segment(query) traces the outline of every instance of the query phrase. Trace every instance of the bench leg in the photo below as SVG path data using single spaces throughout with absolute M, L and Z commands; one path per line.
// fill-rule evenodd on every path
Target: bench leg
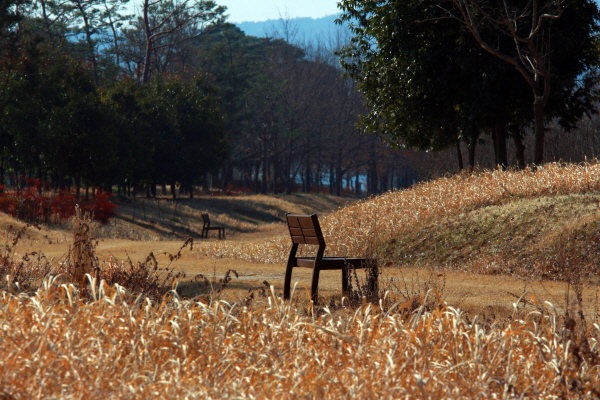
M 291 290 L 290 285 L 291 287 L 291 281 L 293 266 L 287 266 L 285 274 L 284 283 L 284 297 L 285 301 L 290 299 L 290 294 Z
M 317 304 L 318 296 L 318 284 L 320 272 L 320 270 L 316 265 L 313 270 L 312 282 L 311 287 L 311 299 L 315 305 Z
M 343 295 L 347 295 L 348 293 L 348 278 L 349 280 L 348 267 L 346 266 L 345 265 L 343 269 L 342 267 L 342 293 Z
M 368 284 L 369 290 L 371 293 L 376 294 L 378 293 L 378 281 L 377 276 L 369 276 L 368 280 Z
M 369 291 L 375 295 L 379 294 L 378 293 L 378 281 L 379 269 L 377 265 L 376 264 L 371 266 L 368 270 L 367 277 L 368 275 L 368 285 Z

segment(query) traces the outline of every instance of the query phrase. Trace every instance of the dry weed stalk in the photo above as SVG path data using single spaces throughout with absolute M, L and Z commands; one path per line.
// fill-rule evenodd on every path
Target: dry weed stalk
M 48 279 L 33 297 L 0 292 L 0 343 L 11 344 L 0 346 L 0 396 L 7 398 L 166 398 L 360 398 L 597 398 L 600 394 L 600 359 L 598 355 L 599 328 L 583 329 L 574 322 L 561 327 L 554 312 L 535 312 L 519 316 L 501 329 L 470 322 L 460 310 L 442 305 L 428 311 L 424 306 L 417 306 L 413 312 L 396 313 L 395 308 L 384 311 L 370 304 L 362 305 L 353 313 L 335 317 L 327 311 L 318 316 L 308 316 L 272 295 L 265 309 L 254 310 L 222 302 L 200 302 L 182 301 L 175 295 L 165 297 L 159 304 L 126 293 L 121 287 L 96 284 L 90 300 L 80 296 L 74 286 Z
M 40 229 L 37 225 L 26 224 L 21 229 L 13 231 L 13 227 L 10 225 L 5 233 L 5 243 L 0 256 L 0 288 L 5 288 L 12 291 L 26 291 L 35 289 L 48 274 L 57 270 L 56 266 L 51 264 L 46 258 L 43 253 L 36 251 L 27 253 L 20 257 L 17 257 L 15 251 L 19 242 L 24 236 L 28 228 L 33 227 Z
M 185 272 L 177 272 L 169 266 L 161 267 L 153 253 L 148 254 L 144 261 L 135 262 L 130 259 L 124 261 L 113 259 L 101 262 L 95 252 L 98 242 L 92 235 L 90 228 L 91 219 L 78 209 L 73 219 L 73 244 L 63 262 L 49 261 L 42 252 L 27 253 L 20 257 L 16 256 L 15 249 L 30 224 L 15 232 L 7 231 L 5 244 L 0 256 L 0 289 L 6 289 L 12 292 L 32 292 L 38 289 L 46 277 L 59 276 L 61 281 L 76 285 L 82 294 L 89 297 L 90 292 L 98 289 L 90 283 L 90 279 L 96 282 L 104 280 L 111 285 L 119 285 L 130 292 L 156 299 L 160 299 L 169 290 L 176 286 L 178 280 L 186 278 Z M 178 260 L 186 247 L 193 248 L 193 238 L 188 238 L 175 255 L 167 253 L 171 262 Z
M 84 214 L 77 205 L 76 210 L 73 220 L 73 235 L 74 241 L 70 259 L 72 266 L 72 273 L 73 281 L 83 287 L 86 282 L 85 274 L 97 276 L 99 270 L 98 261 L 95 255 L 95 249 L 96 245 L 93 240 L 90 234 L 90 227 L 91 219 L 89 215 Z

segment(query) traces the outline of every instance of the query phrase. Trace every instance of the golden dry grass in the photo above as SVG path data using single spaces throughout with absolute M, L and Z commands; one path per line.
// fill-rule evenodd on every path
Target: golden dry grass
M 575 165 L 552 163 L 534 170 L 508 171 L 496 170 L 454 175 L 419 184 L 407 190 L 395 191 L 352 204 L 320 219 L 327 245 L 326 254 L 333 256 L 356 256 L 371 254 L 393 238 L 398 238 L 416 233 L 429 222 L 490 206 L 510 203 L 520 199 L 528 199 L 552 196 L 597 192 L 600 188 L 600 163 L 588 163 Z M 289 245 L 289 238 L 285 235 L 260 243 L 235 243 L 227 242 L 213 243 L 205 248 L 206 254 L 215 257 L 238 258 L 253 262 L 272 263 L 281 263 L 285 261 Z
M 387 291 L 380 303 L 349 307 L 339 294 L 339 272 L 330 271 L 322 275 L 320 289 L 329 307 L 317 308 L 308 302 L 303 283 L 298 284 L 292 302 L 281 301 L 282 264 L 268 265 L 286 259 L 290 240 L 280 224 L 272 231 L 280 236 L 266 241 L 240 235 L 228 241 L 204 240 L 172 264 L 170 255 L 177 253 L 182 241 L 143 242 L 108 239 L 100 242 L 95 254 L 112 265 L 119 264 L 113 259 L 129 257 L 139 261 L 152 251 L 161 264 L 218 278 L 232 267 L 240 270 L 240 278 L 232 280 L 224 293 L 204 292 L 191 301 L 171 292 L 156 303 L 120 288 L 96 282 L 81 292 L 62 278 L 47 278 L 37 292 L 18 293 L 13 285 L 3 285 L 0 300 L 0 399 L 58 398 L 71 399 L 94 398 L 490 398 L 600 398 L 599 293 L 597 284 L 573 275 L 565 282 L 468 273 L 453 270 L 385 267 L 380 282 Z M 495 226 L 507 216 L 502 213 L 539 215 L 537 207 L 528 208 L 531 199 L 540 199 L 543 207 L 550 205 L 558 219 L 568 219 L 568 231 L 582 224 L 594 225 L 593 201 L 583 201 L 579 218 L 545 197 L 559 195 L 573 204 L 581 193 L 594 198 L 600 169 L 596 164 L 571 166 L 553 164 L 534 172 L 492 171 L 449 177 L 361 202 L 322 218 L 331 254 L 365 254 L 389 245 L 390 238 L 400 238 L 469 214 L 469 224 Z M 42 242 L 46 257 L 59 263 L 65 245 L 44 230 L 34 230 L 23 244 L 11 249 L 10 260 L 26 257 L 32 266 L 38 261 L 26 253 Z M 563 233 L 548 231 L 546 246 Z M 492 221 L 483 206 L 499 215 Z M 294 277 L 308 283 L 308 275 L 300 273 Z M 261 283 L 269 279 L 269 290 Z
M 202 399 L 207 398 L 523 398 L 594 398 L 599 396 L 600 361 L 598 354 L 599 327 L 578 325 L 570 320 L 564 325 L 560 323 L 550 304 L 538 304 L 538 311 L 525 312 L 515 308 L 512 321 L 503 326 L 476 323 L 458 310 L 439 303 L 435 308 L 418 307 L 411 313 L 366 304 L 349 313 L 334 316 L 326 310 L 318 318 L 271 295 L 259 309 L 220 302 L 192 302 L 167 297 L 158 305 L 127 294 L 117 287 L 95 286 L 91 300 L 83 300 L 72 285 L 59 285 L 49 278 L 34 296 L 0 292 L 0 397 L 13 399 L 152 398 Z

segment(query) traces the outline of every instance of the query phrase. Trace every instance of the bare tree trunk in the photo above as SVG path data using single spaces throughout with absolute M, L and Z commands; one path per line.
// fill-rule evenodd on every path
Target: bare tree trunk
M 150 69 L 153 46 L 153 43 L 151 38 L 152 32 L 150 27 L 149 14 L 149 1 L 147 0 L 143 4 L 143 19 L 144 29 L 146 40 L 146 45 L 144 58 L 143 73 L 143 77 L 142 82 L 147 84 L 150 80 Z
M 525 145 L 523 144 L 523 140 L 520 134 L 516 132 L 513 136 L 513 140 L 515 144 L 516 152 L 516 157 L 519 169 L 524 169 L 526 165 L 525 160 L 524 152 L 525 150 Z
M 5 176 L 5 156 L 1 156 L 0 159 L 0 193 L 1 195 L 4 191 L 3 186 L 4 188 Z
M 277 194 L 278 192 L 277 182 L 278 182 L 276 170 L 277 170 L 276 165 L 276 164 L 273 160 L 270 164 L 270 168 L 272 168 L 272 172 L 271 176 L 272 178 L 272 182 L 273 194 Z
M 336 170 L 335 178 L 336 194 L 337 196 L 341 196 L 342 187 L 343 179 L 343 173 L 342 169 L 338 167 Z
M 457 158 L 458 160 L 459 170 L 463 171 L 462 170 L 464 169 L 464 165 L 463 160 L 461 149 L 461 142 L 460 138 L 457 137 L 456 142 Z
M 311 171 L 310 164 L 308 161 L 306 164 L 305 171 L 305 175 L 304 173 L 305 179 L 305 191 L 306 193 L 310 193 L 311 191 Z
M 496 123 L 492 129 L 492 134 L 494 147 L 495 159 L 495 164 L 505 170 L 508 166 L 508 162 L 506 140 L 506 134 L 503 123 Z
M 330 164 L 329 173 L 329 192 L 332 196 L 334 193 L 334 188 L 335 184 L 334 179 L 334 168 L 332 164 Z
M 317 168 L 315 173 L 316 179 L 315 179 L 317 191 L 317 193 L 320 193 L 322 189 L 321 175 L 321 171 L 322 167 L 321 163 L 318 163 Z
M 173 181 L 173 183 L 171 183 L 171 192 L 173 200 L 176 201 L 177 199 L 176 189 L 176 185 Z
M 110 29 L 111 29 L 113 41 L 113 45 L 115 50 L 115 64 L 120 66 L 120 60 L 119 39 L 119 35 L 115 26 L 115 21 L 113 21 L 113 16 L 111 11 L 105 1 L 106 15 L 108 19 Z
M 268 167 L 268 163 L 265 161 L 263 161 L 262 166 L 262 173 L 261 190 L 261 194 L 265 194 L 267 193 L 267 189 Z
M 261 164 L 258 160 L 255 164 L 254 169 L 254 178 L 253 183 L 254 187 L 254 191 L 257 193 L 261 191 L 260 188 L 261 188 L 259 180 L 260 171 L 261 167 Z
M 262 173 L 263 171 L 262 177 L 261 194 L 265 194 L 267 193 L 267 189 L 268 167 L 268 161 L 267 152 L 266 141 L 263 140 L 262 157 Z
M 223 179 L 222 190 L 226 190 L 229 185 L 230 180 L 232 180 L 232 173 L 233 169 L 232 166 L 231 155 L 228 155 L 227 161 L 226 161 L 223 173 Z
M 93 79 L 95 84 L 98 85 L 99 83 L 98 73 L 97 62 L 95 51 L 95 45 L 94 47 L 92 36 L 94 32 L 92 28 L 89 24 L 86 12 L 82 7 L 78 7 L 83 17 L 85 28 L 86 39 L 91 63 L 92 63 L 93 73 Z
M 473 171 L 475 166 L 475 160 L 476 150 L 477 140 L 479 140 L 475 137 L 471 138 L 470 137 L 470 142 L 468 147 L 469 153 L 469 166 L 471 171 Z
M 79 176 L 77 176 L 75 177 L 76 191 L 76 198 L 79 199 L 81 199 L 80 198 L 81 180 Z
M 534 164 L 541 165 L 544 161 L 544 143 L 545 135 L 544 112 L 544 107 L 546 103 L 542 97 L 536 96 L 534 104 L 535 137 Z
M 243 172 L 242 176 L 243 181 L 243 185 L 246 189 L 252 186 L 252 171 L 251 164 L 247 161 L 249 160 L 244 160 L 243 165 Z

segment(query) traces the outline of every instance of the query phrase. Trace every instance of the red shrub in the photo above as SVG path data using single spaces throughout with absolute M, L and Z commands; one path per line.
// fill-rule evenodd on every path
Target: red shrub
M 75 214 L 76 197 L 68 191 L 64 190 L 60 190 L 57 195 L 53 196 L 50 207 L 50 214 L 56 218 L 61 221 L 67 220 Z
M 3 184 L 0 188 L 0 211 L 11 215 L 15 215 L 18 204 L 18 199 L 14 194 L 5 192 L 5 187 Z
M 105 225 L 115 213 L 116 205 L 109 200 L 113 195 L 99 190 L 95 195 L 95 196 L 83 202 L 80 206 L 82 211 L 90 213 L 92 219 L 97 220 Z
M 48 222 L 51 218 L 55 222 L 69 220 L 75 213 L 77 203 L 82 211 L 90 214 L 91 218 L 105 224 L 114 216 L 116 205 L 110 201 L 111 194 L 99 190 L 93 197 L 77 199 L 73 193 L 62 189 L 58 193 L 45 191 L 44 195 L 41 190 L 42 182 L 38 179 L 26 179 L 21 180 L 28 184 L 25 190 L 17 191 L 7 191 L 4 186 L 0 186 L 0 211 L 4 212 L 17 218 L 32 222 Z

